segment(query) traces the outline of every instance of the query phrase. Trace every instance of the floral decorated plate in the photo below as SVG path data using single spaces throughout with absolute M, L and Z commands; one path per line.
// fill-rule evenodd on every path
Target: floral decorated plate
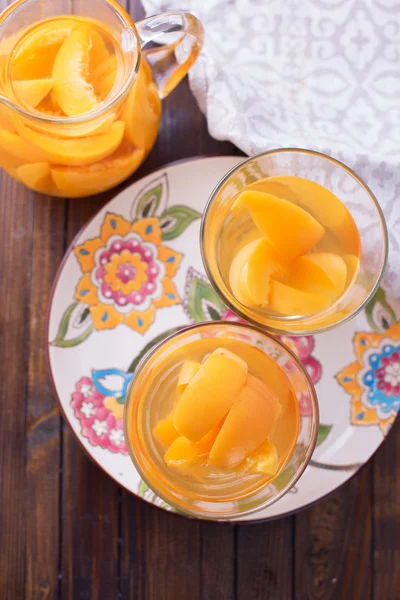
M 52 380 L 65 418 L 88 455 L 121 486 L 148 501 L 169 510 L 143 483 L 129 458 L 123 432 L 123 413 L 127 388 L 139 361 L 145 352 L 171 332 L 188 323 L 222 319 L 237 320 L 236 316 L 223 305 L 204 275 L 199 248 L 199 229 L 201 213 L 213 188 L 224 174 L 239 161 L 239 157 L 212 157 L 195 159 L 167 166 L 128 187 L 105 206 L 80 233 L 70 248 L 59 270 L 51 298 L 48 327 L 48 355 Z M 321 498 L 342 484 L 369 459 L 384 439 L 395 418 L 400 405 L 400 320 L 400 303 L 389 298 L 381 288 L 365 311 L 353 320 L 338 328 L 315 337 L 282 338 L 300 358 L 310 373 L 319 397 L 321 422 L 317 445 L 312 461 L 292 491 L 268 508 L 244 518 L 254 520 L 277 517 L 307 506 Z M 305 401 L 301 409 L 305 416 L 311 408 Z

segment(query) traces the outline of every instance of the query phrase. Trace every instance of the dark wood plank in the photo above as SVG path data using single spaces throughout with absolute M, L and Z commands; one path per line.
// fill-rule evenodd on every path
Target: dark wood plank
M 121 566 L 120 592 L 122 598 L 135 598 L 135 600 L 173 600 L 180 599 L 201 600 L 200 522 L 173 515 L 152 506 L 123 492 L 122 499 L 122 541 L 123 539 Z
M 293 583 L 292 579 L 293 573 L 293 549 L 292 542 L 294 521 L 291 516 L 281 520 L 267 523 L 248 525 L 238 525 L 236 565 L 237 593 L 237 600 L 257 600 L 261 599 L 276 600 L 291 600 Z
M 367 465 L 352 479 L 320 503 L 296 516 L 295 541 L 295 578 L 294 582 L 295 598 L 299 600 L 310 599 L 331 600 L 367 600 L 372 598 L 372 513 L 371 490 L 371 466 Z M 377 595 L 377 600 L 386 597 Z
M 235 596 L 235 543 L 236 529 L 233 525 L 202 522 L 200 525 L 201 541 L 201 600 L 210 600 L 215 598 L 219 600 L 232 600 Z
M 24 597 L 26 548 L 25 539 L 26 532 L 25 503 L 26 494 L 25 463 L 26 442 L 25 433 L 26 407 L 26 397 L 28 381 L 29 321 L 31 317 L 29 308 L 31 256 L 33 231 L 34 198 L 32 193 L 22 188 L 1 170 L 0 179 L 0 364 L 0 396 L 1 408 L 0 431 L 0 462 L 1 466 L 0 491 L 0 599 L 13 600 Z
M 373 460 L 373 471 L 374 527 L 373 531 L 374 547 L 374 571 L 373 584 L 374 598 L 400 598 L 400 489 L 400 420 L 397 419 L 388 438 L 378 451 Z
M 60 417 L 47 374 L 46 349 L 46 306 L 57 267 L 62 257 L 64 249 L 64 223 L 65 201 L 36 195 L 34 199 L 33 230 L 31 249 L 30 318 L 29 324 L 28 393 L 26 429 L 27 433 L 26 484 L 27 536 L 26 544 L 27 556 L 26 598 L 57 598 L 59 581 L 58 577 L 59 515 Z

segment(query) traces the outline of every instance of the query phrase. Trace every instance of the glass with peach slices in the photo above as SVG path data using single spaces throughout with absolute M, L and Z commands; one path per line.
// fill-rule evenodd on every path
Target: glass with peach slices
M 178 12 L 154 16 L 134 24 L 125 10 L 114 0 L 17 0 L 0 15 L 0 166 L 16 179 L 37 192 L 62 197 L 84 196 L 99 193 L 118 184 L 134 172 L 143 161 L 155 142 L 161 115 L 161 101 L 182 79 L 196 59 L 202 46 L 203 30 L 198 20 L 190 13 Z
M 348 167 L 327 155 L 303 149 L 280 149 L 261 154 L 243 161 L 226 174 L 213 192 L 204 213 L 201 228 L 201 248 L 204 267 L 212 284 L 225 303 L 242 318 L 268 331 L 280 334 L 311 334 L 330 329 L 352 318 L 370 299 L 379 285 L 387 259 L 388 241 L 386 225 L 378 202 L 364 182 Z
M 144 358 L 138 367 L 128 393 L 124 416 L 125 436 L 131 457 L 140 475 L 160 498 L 179 511 L 192 516 L 224 520 L 249 514 L 268 506 L 282 496 L 298 479 L 308 463 L 316 443 L 318 428 L 318 405 L 314 389 L 307 373 L 292 352 L 277 340 L 253 326 L 235 323 L 217 322 L 191 326 L 173 335 L 161 343 Z M 311 408 L 307 415 L 300 415 L 299 404 L 306 399 Z

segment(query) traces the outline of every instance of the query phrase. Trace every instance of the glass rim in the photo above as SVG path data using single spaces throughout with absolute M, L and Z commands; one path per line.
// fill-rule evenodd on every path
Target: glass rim
M 381 282 L 387 264 L 389 243 L 387 226 L 383 212 L 377 199 L 366 183 L 349 167 L 343 162 L 324 153 L 304 148 L 286 147 L 265 151 L 246 158 L 228 171 L 216 185 L 211 193 L 204 210 L 200 226 L 200 249 L 203 265 L 210 283 L 217 294 L 230 309 L 241 318 L 255 326 L 263 328 L 267 331 L 279 335 L 289 335 L 293 336 L 314 335 L 328 331 L 347 322 L 360 313 L 376 292 Z M 205 234 L 207 217 L 215 199 L 220 190 L 234 173 L 248 163 L 256 159 L 276 154 L 296 153 L 313 155 L 329 161 L 342 168 L 351 175 L 370 197 L 378 214 L 383 234 L 383 260 L 374 285 L 361 303 L 355 309 L 338 321 L 319 327 L 297 331 L 261 324 L 251 316 L 244 313 L 240 307 L 235 305 L 217 285 L 209 264 L 205 247 Z M 329 307 L 323 311 L 306 317 L 300 317 L 295 320 L 286 319 L 278 315 L 273 317 L 275 322 L 300 324 L 311 317 L 320 316 L 331 313 L 335 306 L 342 300 L 342 295 Z
M 62 117 L 31 112 L 17 105 L 5 96 L 0 95 L 0 103 L 24 117 L 33 121 L 50 124 L 62 124 L 73 125 L 85 123 L 102 116 L 119 103 L 128 92 L 135 81 L 138 73 L 141 61 L 141 44 L 139 35 L 135 26 L 130 16 L 120 4 L 114 0 L 101 0 L 116 12 L 115 14 L 124 26 L 131 30 L 136 40 L 137 46 L 137 56 L 135 65 L 131 68 L 126 77 L 125 83 L 114 97 L 108 102 L 94 110 L 83 114 L 71 117 Z M 5 9 L 0 15 L 0 29 L 11 19 L 15 10 L 36 0 L 18 0 Z M 45 21 L 61 17 L 64 15 L 57 15 L 42 20 Z M 17 48 L 21 40 L 19 40 L 16 44 Z M 29 31 L 36 26 L 34 23 Z
M 159 342 L 145 354 L 137 366 L 128 388 L 123 418 L 124 424 L 124 435 L 130 457 L 140 476 L 155 494 L 166 503 L 187 516 L 213 521 L 228 521 L 234 518 L 255 513 L 270 506 L 286 494 L 296 483 L 302 475 L 309 464 L 317 443 L 320 418 L 318 398 L 315 387 L 307 370 L 293 351 L 273 335 L 263 330 L 260 326 L 249 323 L 244 323 L 223 320 L 197 323 L 184 326 Z M 306 451 L 304 459 L 295 474 L 285 486 L 272 498 L 253 508 L 228 514 L 217 513 L 215 516 L 193 510 L 186 509 L 183 511 L 180 505 L 164 495 L 163 491 L 155 488 L 149 481 L 134 453 L 129 435 L 128 410 L 132 402 L 132 392 L 137 379 L 145 366 L 154 355 L 163 345 L 184 333 L 203 328 L 221 326 L 219 325 L 242 329 L 250 329 L 267 338 L 286 352 L 302 373 L 306 380 L 310 394 L 313 411 L 311 439 Z M 273 479 L 268 481 L 265 487 L 273 483 Z

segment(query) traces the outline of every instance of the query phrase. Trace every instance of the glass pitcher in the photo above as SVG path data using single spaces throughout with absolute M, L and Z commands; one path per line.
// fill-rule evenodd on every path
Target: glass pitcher
M 203 27 L 192 14 L 183 12 L 167 13 L 148 18 L 134 25 L 129 15 L 115 0 L 18 0 L 0 15 L 0 166 L 18 181 L 38 192 L 61 197 L 75 197 L 91 195 L 110 189 L 131 175 L 143 161 L 154 144 L 158 131 L 161 114 L 161 101 L 182 79 L 196 59 L 202 47 Z

